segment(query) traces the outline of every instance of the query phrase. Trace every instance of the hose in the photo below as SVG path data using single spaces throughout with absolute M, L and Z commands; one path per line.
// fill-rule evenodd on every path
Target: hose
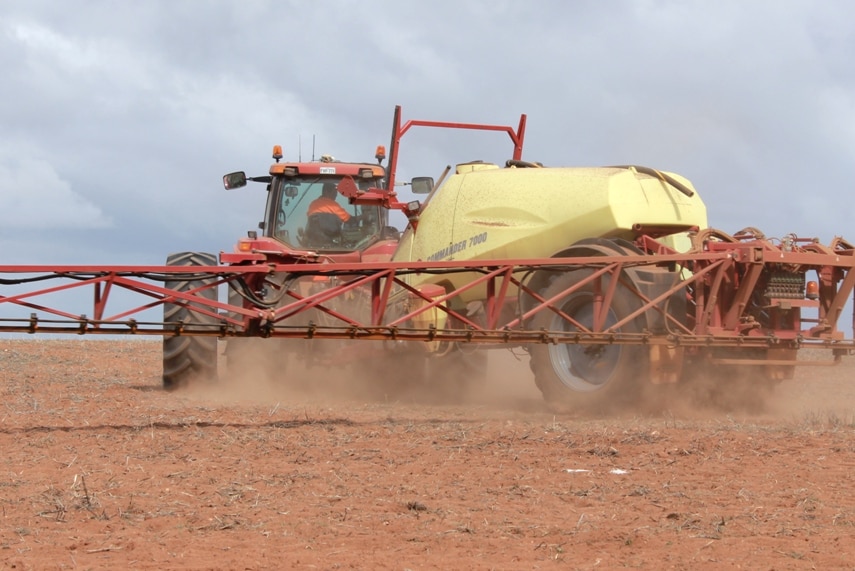
M 606 168 L 611 168 L 632 169 L 636 171 L 656 178 L 670 185 L 688 197 L 694 196 L 695 192 L 669 175 L 655 169 L 647 167 L 632 165 L 616 165 Z

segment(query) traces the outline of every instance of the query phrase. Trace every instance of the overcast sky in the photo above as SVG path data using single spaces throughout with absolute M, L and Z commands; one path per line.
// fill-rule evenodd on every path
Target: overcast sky
M 855 98 L 855 4 L 845 1 L 509 1 L 505 0 L 359 1 L 82 1 L 72 3 L 32 0 L 0 3 L 0 246 L 4 263 L 162 263 L 170 251 L 228 249 L 261 219 L 264 198 L 261 184 L 228 193 L 221 186 L 222 174 L 235 170 L 266 174 L 272 144 L 282 144 L 289 159 L 323 153 L 350 160 L 371 160 L 376 144 L 388 144 L 394 106 L 402 104 L 404 118 L 516 124 L 521 113 L 529 115 L 524 158 L 554 166 L 637 164 L 680 173 L 692 180 L 707 204 L 711 225 L 729 232 L 754 225 L 772 237 L 794 232 L 827 240 L 839 233 L 854 241 Z M 503 161 L 512 154 L 508 138 L 494 134 L 412 131 L 404 138 L 399 176 L 438 175 L 445 165 L 477 159 Z

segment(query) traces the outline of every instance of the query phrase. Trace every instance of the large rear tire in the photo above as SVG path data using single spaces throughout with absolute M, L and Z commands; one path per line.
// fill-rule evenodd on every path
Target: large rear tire
M 168 390 L 173 390 L 190 385 L 195 382 L 209 382 L 217 379 L 217 336 L 191 336 L 175 335 L 163 337 L 163 387 Z M 213 316 L 205 315 L 178 304 L 164 304 L 164 322 L 187 326 L 196 325 L 216 325 L 219 321 Z M 216 255 L 200 252 L 181 252 L 168 255 L 167 266 L 195 267 L 200 266 L 216 266 L 218 262 Z M 165 287 L 172 290 L 183 292 L 214 282 L 216 278 L 194 275 L 190 269 L 184 279 L 166 281 Z M 198 293 L 199 297 L 215 301 L 217 297 L 216 288 L 209 288 Z
M 535 376 L 535 381 L 546 401 L 553 405 L 576 410 L 599 411 L 613 409 L 635 401 L 639 396 L 649 367 L 647 353 L 642 346 L 615 344 L 538 344 L 531 347 L 531 367 Z M 594 289 L 591 283 L 557 301 L 557 308 L 587 328 L 593 327 L 594 307 Z M 639 307 L 636 297 L 622 285 L 618 284 L 606 320 L 605 327 L 612 326 Z M 554 275 L 540 295 L 549 300 L 590 274 L 589 270 L 579 270 Z M 543 310 L 533 318 L 533 328 L 572 333 L 579 331 L 577 327 L 553 311 Z M 642 318 L 637 318 L 619 328 L 621 333 L 636 333 L 643 331 Z M 608 288 L 608 278 L 603 278 L 602 289 Z

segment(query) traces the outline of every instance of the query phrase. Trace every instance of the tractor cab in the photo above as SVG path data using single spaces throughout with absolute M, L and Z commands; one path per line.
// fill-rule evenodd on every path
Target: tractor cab
M 304 175 L 291 177 L 275 176 L 272 181 L 263 227 L 264 235 L 271 237 L 295 249 L 321 251 L 346 251 L 363 250 L 381 238 L 381 231 L 386 224 L 387 212 L 378 205 L 352 204 L 337 189 L 342 180 L 340 175 Z M 378 182 L 373 179 L 356 179 L 355 183 L 359 189 L 364 190 L 377 186 Z
M 270 168 L 271 180 L 265 218 L 261 225 L 264 235 L 275 239 L 295 250 L 307 250 L 327 252 L 361 251 L 381 239 L 384 227 L 388 224 L 388 212 L 378 204 L 360 204 L 344 195 L 340 187 L 355 187 L 358 193 L 365 193 L 371 189 L 384 187 L 385 169 L 379 165 L 339 162 L 329 155 L 323 155 L 319 161 L 306 163 L 276 163 Z
M 341 162 L 328 155 L 322 155 L 319 161 L 303 162 L 280 162 L 283 154 L 278 144 L 272 153 L 276 163 L 271 165 L 268 176 L 248 177 L 242 172 L 229 173 L 223 177 L 226 190 L 245 186 L 248 181 L 267 183 L 268 198 L 264 218 L 259 224 L 262 237 L 257 237 L 257 232 L 250 232 L 249 241 L 266 242 L 264 249 L 270 255 L 272 246 L 286 256 L 299 256 L 301 252 L 319 253 L 335 259 L 350 253 L 365 253 L 381 247 L 390 251 L 391 243 L 397 243 L 400 232 L 389 224 L 389 193 L 386 189 L 386 170 L 380 164 L 385 157 L 385 148 L 379 146 L 375 156 L 379 164 Z

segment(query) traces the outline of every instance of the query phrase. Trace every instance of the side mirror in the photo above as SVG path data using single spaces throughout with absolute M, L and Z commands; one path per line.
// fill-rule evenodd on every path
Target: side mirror
M 429 194 L 433 190 L 434 184 L 434 179 L 431 177 L 414 177 L 411 182 L 411 189 L 413 194 Z
M 297 196 L 298 194 L 298 187 L 294 186 L 289 186 L 285 187 L 284 192 L 285 196 L 289 198 L 293 198 Z
M 246 186 L 247 182 L 246 175 L 244 171 L 235 172 L 224 175 L 223 179 L 224 189 L 229 190 L 239 188 Z

